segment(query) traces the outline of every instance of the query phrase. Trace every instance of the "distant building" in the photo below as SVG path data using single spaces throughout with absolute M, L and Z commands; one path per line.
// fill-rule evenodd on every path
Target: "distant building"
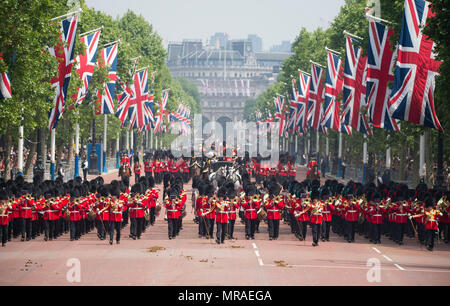
M 292 51 L 292 43 L 291 45 L 290 41 L 281 41 L 283 42 L 279 45 L 275 45 L 270 48 L 270 52 L 280 52 L 291 53 Z
M 254 34 L 250 34 L 249 36 L 248 34 L 248 40 L 251 41 L 253 48 L 254 52 L 259 52 L 263 51 L 263 45 L 262 38 Z
M 228 43 L 229 41 L 228 36 L 226 33 L 222 33 L 218 32 L 211 36 L 209 43 L 210 46 L 222 49 L 227 49 L 228 47 Z
M 200 40 L 187 40 L 169 43 L 167 63 L 173 77 L 184 77 L 195 83 L 202 97 L 202 111 L 205 119 L 215 121 L 238 121 L 243 119 L 243 112 L 246 100 L 253 98 L 265 91 L 269 86 L 275 82 L 277 74 L 283 61 L 292 54 L 284 53 L 255 52 L 251 39 L 227 40 L 228 48 L 222 48 L 220 41 L 221 34 L 217 33 L 213 36 L 218 40 L 214 44 L 211 40 L 208 46 L 204 46 Z

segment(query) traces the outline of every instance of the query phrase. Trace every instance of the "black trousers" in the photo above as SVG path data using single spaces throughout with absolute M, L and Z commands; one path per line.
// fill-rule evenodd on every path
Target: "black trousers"
M 227 233 L 229 238 L 233 238 L 235 222 L 237 220 L 229 220 L 228 222 Z
M 279 232 L 279 230 L 280 220 L 271 219 L 267 219 L 268 221 L 269 234 L 269 238 L 278 238 Z
M 206 230 L 206 222 L 204 217 L 199 216 L 198 219 L 199 220 L 198 227 L 199 228 L 198 231 L 199 236 L 201 236 L 203 237 L 207 235 Z
M 130 218 L 130 234 L 134 237 L 138 237 L 139 239 L 142 233 L 143 219 L 145 218 Z
M 206 235 L 207 235 L 211 238 L 213 237 L 214 227 L 215 219 L 211 219 L 205 218 L 206 223 L 207 227 L 206 228 L 207 232 L 206 230 Z
M 434 242 L 435 230 L 426 230 L 426 228 L 424 234 L 425 242 L 426 246 L 433 250 L 434 247 Z
M 70 235 L 70 240 L 79 238 L 80 233 L 79 232 L 79 225 L 80 221 L 71 221 L 73 220 L 69 221 Z
M 308 221 L 299 221 L 299 226 L 300 226 L 299 230 L 299 234 L 305 239 L 307 234 L 307 227 Z
M 170 219 L 169 217 L 168 222 L 168 234 L 169 238 L 174 238 L 177 234 L 178 219 Z
M 88 181 L 87 180 L 88 169 L 83 169 L 83 175 L 84 181 Z
M 106 233 L 109 232 L 109 222 L 107 221 L 97 220 L 94 222 L 96 222 L 98 237 L 101 239 L 106 239 Z
M 156 207 L 151 207 L 150 210 L 150 224 L 153 225 L 155 221 L 156 216 L 156 212 L 155 211 Z
M 25 238 L 25 233 L 27 239 L 31 239 L 31 218 L 20 218 L 22 219 L 21 228 L 22 238 Z
M 313 240 L 314 243 L 318 244 L 320 234 L 321 230 L 321 224 L 319 224 L 311 223 L 312 236 Z
M 2 245 L 5 245 L 8 239 L 8 225 L 0 225 L 0 239 L 2 243 Z
M 346 221 L 346 228 L 347 240 L 349 240 L 354 241 L 355 233 L 357 222 L 358 221 Z
M 55 234 L 55 220 L 46 220 L 44 221 L 45 225 L 45 237 L 48 239 L 52 239 L 56 237 Z
M 224 242 L 227 229 L 227 223 L 222 223 L 216 222 L 217 226 L 216 236 L 217 240 L 221 242 L 222 243 Z
M 405 223 L 393 223 L 393 228 L 394 228 L 393 232 L 394 236 L 393 237 L 396 242 L 403 242 L 403 239 L 407 224 Z
M 120 241 L 121 223 L 122 222 L 113 221 L 109 221 L 109 228 L 110 240 L 112 243 L 114 236 L 114 231 L 116 231 L 116 241 L 118 242 Z
M 322 221 L 321 230 L 321 238 L 328 240 L 329 239 L 329 235 L 330 231 L 331 221 Z
M 138 182 L 140 178 L 140 174 L 135 174 L 135 182 L 137 183 Z
M 371 235 L 370 236 L 373 241 L 375 241 L 379 242 L 381 237 L 382 228 L 382 224 L 380 224 L 370 223 L 371 231 L 370 230 Z
M 255 219 L 246 219 L 245 228 L 246 236 L 253 238 L 254 238 L 254 236 L 256 228 L 256 222 L 259 220 Z

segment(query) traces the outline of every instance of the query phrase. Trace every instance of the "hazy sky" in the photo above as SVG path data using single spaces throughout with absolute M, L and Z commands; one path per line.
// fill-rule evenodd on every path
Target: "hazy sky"
M 293 41 L 303 26 L 311 31 L 319 27 L 327 28 L 332 20 L 338 13 L 345 0 L 147 0 L 86 0 L 87 5 L 115 17 L 122 15 L 129 9 L 143 16 L 154 28 L 163 39 L 165 46 L 170 41 L 180 41 L 185 38 L 190 39 L 202 39 L 204 42 L 217 32 L 225 32 L 233 39 L 247 38 L 247 34 L 256 34 L 263 39 L 263 49 L 268 50 L 273 44 L 279 44 L 284 40 Z

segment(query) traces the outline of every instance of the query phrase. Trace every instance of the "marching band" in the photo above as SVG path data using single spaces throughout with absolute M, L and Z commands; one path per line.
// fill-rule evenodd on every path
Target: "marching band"
M 156 218 L 164 207 L 164 219 L 168 224 L 168 239 L 176 239 L 182 228 L 182 221 L 186 214 L 187 194 L 183 187 L 192 177 L 192 208 L 198 228 L 198 238 L 214 239 L 214 228 L 216 228 L 215 242 L 222 245 L 226 239 L 235 239 L 236 220 L 240 218 L 245 227 L 245 239 L 254 239 L 260 223 L 267 223 L 268 240 L 278 240 L 280 232 L 280 221 L 288 225 L 292 234 L 301 241 L 307 240 L 308 226 L 311 230 L 313 247 L 330 240 L 330 231 L 350 243 L 356 242 L 356 234 L 375 244 L 382 243 L 383 236 L 402 246 L 405 236 L 415 237 L 431 251 L 434 247 L 435 236 L 449 243 L 448 226 L 450 219 L 449 192 L 429 189 L 421 183 L 416 189 L 392 182 L 388 185 L 362 184 L 350 181 L 345 185 L 335 180 L 328 180 L 321 186 L 319 180 L 307 179 L 301 182 L 295 180 L 296 171 L 292 158 L 284 154 L 277 165 L 264 163 L 261 159 L 235 158 L 219 161 L 223 167 L 234 167 L 239 170 L 239 180 L 224 177 L 215 180 L 211 179 L 215 160 L 210 158 L 174 158 L 170 153 L 160 150 L 144 156 L 144 175 L 140 177 L 140 165 L 134 165 L 135 183 L 130 189 L 129 179 L 115 180 L 106 185 L 101 177 L 85 182 L 79 177 L 64 183 L 60 180 L 48 181 L 38 184 L 25 182 L 22 177 L 0 184 L 0 238 L 3 247 L 12 239 L 20 237 L 22 241 L 30 241 L 43 234 L 45 241 L 51 241 L 69 232 L 70 241 L 78 240 L 84 235 L 96 229 L 99 240 L 106 240 L 109 233 L 109 244 L 120 243 L 121 232 L 130 220 L 129 239 L 140 239 L 147 228 L 154 225 Z M 131 167 L 129 158 L 124 154 L 122 164 Z M 164 193 L 155 186 L 164 182 Z M 139 164 L 139 158 L 134 158 L 135 163 Z

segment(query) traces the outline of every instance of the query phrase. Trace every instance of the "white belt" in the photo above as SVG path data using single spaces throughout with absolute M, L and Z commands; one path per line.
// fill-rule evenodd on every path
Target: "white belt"
M 381 217 L 383 215 L 379 214 L 377 214 L 372 216 L 376 217 Z
M 406 216 L 408 214 L 395 214 L 398 216 Z
M 133 207 L 129 209 L 143 209 L 143 207 L 134 207 L 136 208 Z
M 31 209 L 31 207 L 21 207 L 21 209 Z
M 47 212 L 58 212 L 58 210 L 48 210 L 44 211 L 44 213 Z
M 257 209 L 245 209 L 245 211 L 255 211 Z
M 123 213 L 121 211 L 119 212 L 112 212 L 116 214 Z
M 168 210 L 166 211 L 176 212 L 179 210 Z
M 79 213 L 79 211 L 70 211 L 70 213 Z
M 217 213 L 223 213 L 221 214 L 228 213 L 228 211 L 227 211 L 220 211 Z
M 269 209 L 268 211 L 275 212 L 279 212 L 279 210 L 273 210 Z
M 0 216 L 1 217 L 7 217 L 8 215 L 3 214 L 1 215 Z
M 314 213 L 316 214 L 311 214 L 314 215 L 321 215 L 321 213 Z
M 358 211 L 355 210 L 350 210 L 347 212 L 354 213 Z
M 332 213 L 329 211 L 324 211 L 321 213 Z

